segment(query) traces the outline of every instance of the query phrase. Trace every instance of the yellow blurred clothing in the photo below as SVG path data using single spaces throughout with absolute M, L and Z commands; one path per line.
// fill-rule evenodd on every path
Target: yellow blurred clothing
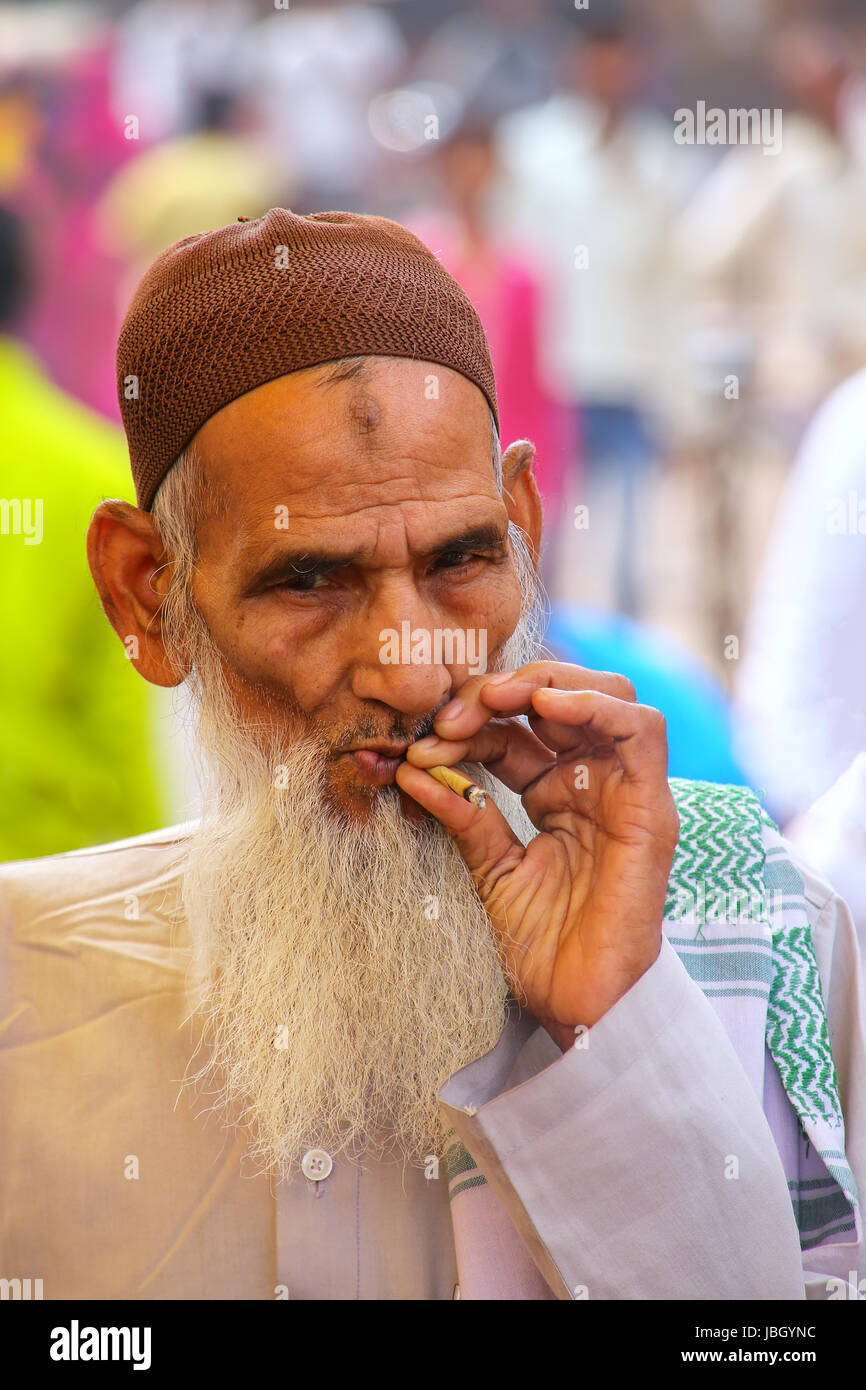
M 151 690 L 133 669 L 104 615 L 87 565 L 85 539 L 90 516 L 103 497 L 123 497 L 131 490 L 121 433 L 57 389 L 28 352 L 9 337 L 0 337 L 0 415 L 3 443 L 0 482 L 0 842 L 0 860 L 50 854 L 152 829 L 165 814 L 154 771 Z
M 259 142 L 250 137 L 214 131 L 204 131 L 153 146 L 120 168 L 104 194 L 97 213 L 105 244 L 115 253 L 131 260 L 140 274 L 160 252 L 180 239 L 233 222 L 240 216 L 254 219 L 285 196 L 285 177 Z

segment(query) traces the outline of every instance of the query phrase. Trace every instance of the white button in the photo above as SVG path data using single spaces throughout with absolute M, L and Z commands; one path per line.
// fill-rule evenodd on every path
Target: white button
M 331 1173 L 333 1166 L 332 1158 L 326 1151 L 319 1149 L 312 1149 L 305 1154 L 301 1163 L 302 1171 L 307 1178 L 315 1182 L 321 1181 L 327 1178 Z

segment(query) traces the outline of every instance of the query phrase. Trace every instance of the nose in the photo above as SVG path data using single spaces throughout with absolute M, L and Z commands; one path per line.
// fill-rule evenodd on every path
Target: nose
M 404 616 L 390 619 L 390 625 L 373 618 L 364 640 L 363 648 L 352 666 L 351 685 L 353 694 L 358 700 L 378 701 L 405 715 L 418 716 L 438 708 L 451 691 L 453 682 L 449 669 L 440 662 L 436 664 L 430 613 L 425 612 L 411 619 Z

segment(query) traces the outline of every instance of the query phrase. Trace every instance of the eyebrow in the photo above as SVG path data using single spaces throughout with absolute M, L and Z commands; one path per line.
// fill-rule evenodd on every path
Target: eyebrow
M 305 549 L 301 550 L 282 550 L 258 568 L 244 585 L 243 597 L 254 596 L 270 585 L 311 573 L 322 574 L 357 563 L 362 555 L 361 551 L 340 552 L 330 549 Z M 507 538 L 507 529 L 495 524 L 474 527 L 451 536 L 431 546 L 425 553 L 426 558 L 453 550 L 479 550 L 494 551 L 502 548 Z

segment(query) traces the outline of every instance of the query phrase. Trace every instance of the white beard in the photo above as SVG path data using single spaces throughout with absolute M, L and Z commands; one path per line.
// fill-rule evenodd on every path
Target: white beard
M 488 919 L 460 853 L 438 821 L 409 822 L 402 813 L 396 786 L 377 791 L 367 820 L 353 823 L 327 802 L 324 748 L 314 735 L 294 740 L 289 749 L 263 749 L 238 722 L 212 646 L 199 625 L 196 664 L 202 748 L 212 775 L 204 814 L 192 839 L 182 891 L 192 944 L 194 1006 L 201 1012 L 206 1060 L 193 1078 L 225 1118 L 248 1127 L 252 1162 L 289 1179 L 310 1147 L 358 1158 L 396 1152 L 416 1165 L 441 1152 L 447 1127 L 436 1093 L 452 1073 L 489 1051 L 500 1037 L 508 991 Z M 535 833 L 518 798 L 477 765 L 470 765 L 524 843 Z M 507 646 L 500 665 L 508 668 L 536 658 L 537 600 Z

